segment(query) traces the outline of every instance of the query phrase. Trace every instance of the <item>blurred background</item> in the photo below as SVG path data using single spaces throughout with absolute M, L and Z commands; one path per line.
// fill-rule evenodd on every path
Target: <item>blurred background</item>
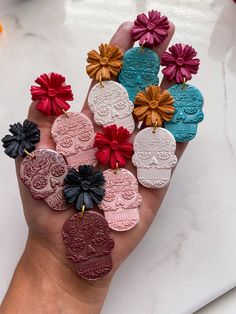
M 147 314 L 151 313 L 164 314 L 190 314 L 198 310 L 236 286 L 236 248 L 236 227 L 235 181 L 236 173 L 236 134 L 235 130 L 236 112 L 236 4 L 231 0 L 117 0 L 0 0 L 0 21 L 4 29 L 0 36 L 0 137 L 4 136 L 10 123 L 24 120 L 31 100 L 29 90 L 35 78 L 42 73 L 55 71 L 64 75 L 72 86 L 75 97 L 72 110 L 80 110 L 86 95 L 90 81 L 85 71 L 87 51 L 96 49 L 101 42 L 108 42 L 120 24 L 125 21 L 133 21 L 139 13 L 157 9 L 175 24 L 176 30 L 172 43 L 182 43 L 191 44 L 198 52 L 201 63 L 200 71 L 191 83 L 202 91 L 205 99 L 205 121 L 200 124 L 197 138 L 190 144 L 175 173 L 167 196 L 150 230 L 142 242 L 117 273 L 103 309 L 103 314 Z M 0 222 L 0 300 L 4 296 L 17 262 L 24 248 L 27 233 L 15 177 L 14 162 L 5 156 L 1 148 L 0 163 L 0 195 L 1 199 Z M 198 312 L 202 313 L 227 314 L 236 313 L 236 293 L 234 289 L 225 297 Z

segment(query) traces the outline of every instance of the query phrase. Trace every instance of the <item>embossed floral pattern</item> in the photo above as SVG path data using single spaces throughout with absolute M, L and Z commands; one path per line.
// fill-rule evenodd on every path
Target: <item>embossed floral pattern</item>
M 171 81 L 174 80 L 178 83 L 182 83 L 186 80 L 187 81 L 192 78 L 192 74 L 196 74 L 199 68 L 200 60 L 196 58 L 197 53 L 193 47 L 188 45 L 176 44 L 169 48 L 169 52 L 164 53 L 161 58 L 161 65 L 166 66 L 162 71 L 166 78 Z
M 111 168 L 115 169 L 117 166 L 117 162 L 119 167 L 123 167 L 126 163 L 126 161 L 132 157 L 133 153 L 133 144 L 128 142 L 128 140 L 131 134 L 128 130 L 122 127 L 118 127 L 115 125 L 112 125 L 103 127 L 103 133 L 97 132 L 95 139 L 95 145 L 98 149 L 97 154 L 96 152 L 96 157 L 101 164 L 104 165 L 110 164 Z
M 160 45 L 166 38 L 167 37 L 170 26 L 168 19 L 166 16 L 161 16 L 161 13 L 157 11 L 153 10 L 152 10 L 148 12 L 148 16 L 147 16 L 143 13 L 138 15 L 136 20 L 134 21 L 134 25 L 132 29 L 132 34 L 135 41 L 139 40 L 139 45 L 144 45 L 148 47 L 152 47 L 155 45 Z
M 170 121 L 174 113 L 174 105 L 173 107 L 174 100 L 170 93 L 166 90 L 162 91 L 159 86 L 149 86 L 144 91 L 137 94 L 134 102 L 135 106 L 134 110 L 134 114 L 139 121 L 144 121 L 147 126 L 152 126 L 156 124 L 159 127 L 161 127 L 164 121 Z
M 87 72 L 90 77 L 90 78 L 94 78 L 98 81 L 103 80 L 109 80 L 113 78 L 117 77 L 122 65 L 122 57 L 123 55 L 120 49 L 110 44 L 101 44 L 99 47 L 99 52 L 98 52 L 94 50 L 90 51 L 88 54 L 87 62 L 89 63 L 86 68 Z
M 35 123 L 30 121 L 26 119 L 23 123 L 23 126 L 20 122 L 14 124 L 10 126 L 9 130 L 12 135 L 6 135 L 2 140 L 5 151 L 4 151 L 8 156 L 12 158 L 17 158 L 15 157 L 20 156 L 22 157 L 26 155 L 25 151 L 30 152 L 32 152 L 35 148 L 35 144 L 39 142 L 40 140 L 40 131 Z
M 59 74 L 55 73 L 49 74 L 43 74 L 38 77 L 35 81 L 39 86 L 32 86 L 31 89 L 32 101 L 38 101 L 37 105 L 37 109 L 47 115 L 62 115 L 63 111 L 67 111 L 70 107 L 67 101 L 71 101 L 74 99 L 70 84 L 69 86 L 65 84 L 65 77 Z
M 101 202 L 105 193 L 105 189 L 103 187 L 105 180 L 102 171 L 95 171 L 94 167 L 90 165 L 81 165 L 78 170 L 73 168 L 68 171 L 67 175 L 64 180 L 66 185 L 64 189 L 64 195 L 65 199 L 68 204 L 75 204 L 76 209 L 80 211 L 82 210 L 83 206 L 85 206 L 85 209 L 93 209 L 93 203 L 98 204 Z

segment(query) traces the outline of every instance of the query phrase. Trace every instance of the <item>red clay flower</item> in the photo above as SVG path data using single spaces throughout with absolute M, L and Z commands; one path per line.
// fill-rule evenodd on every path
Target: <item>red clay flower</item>
M 183 83 L 185 79 L 187 81 L 192 78 L 192 74 L 196 74 L 199 68 L 200 60 L 196 58 L 197 53 L 193 47 L 188 45 L 176 44 L 169 48 L 169 52 L 164 53 L 161 58 L 161 65 L 166 66 L 162 71 L 166 78 L 171 81 L 174 80 L 178 83 Z
M 104 165 L 110 164 L 111 168 L 115 169 L 117 166 L 117 162 L 119 167 L 123 167 L 128 159 L 132 158 L 133 152 L 133 144 L 128 142 L 128 140 L 131 134 L 127 129 L 122 127 L 118 127 L 118 129 L 116 125 L 110 125 L 102 128 L 103 132 L 104 133 L 96 132 L 95 142 L 94 146 L 98 148 L 96 155 L 96 157 L 101 164 Z
M 65 77 L 59 74 L 55 73 L 50 74 L 43 74 L 38 77 L 35 81 L 39 86 L 31 86 L 31 93 L 33 101 L 38 101 L 37 105 L 37 109 L 46 114 L 47 115 L 61 115 L 63 112 L 63 110 L 66 111 L 71 107 L 67 102 L 73 100 L 73 94 L 70 85 L 65 85 Z
M 167 37 L 170 26 L 168 19 L 166 16 L 161 16 L 161 13 L 153 10 L 148 12 L 148 17 L 143 13 L 138 15 L 136 20 L 134 21 L 134 25 L 131 31 L 132 33 L 133 38 L 135 41 L 139 40 L 139 45 L 144 45 L 148 47 L 152 47 L 155 45 L 160 45 L 166 38 Z

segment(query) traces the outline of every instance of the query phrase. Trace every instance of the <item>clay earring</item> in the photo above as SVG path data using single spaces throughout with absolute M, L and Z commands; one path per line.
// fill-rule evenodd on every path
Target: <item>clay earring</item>
M 125 52 L 123 59 L 123 66 L 118 78 L 119 82 L 125 87 L 128 92 L 130 100 L 133 102 L 138 92 L 143 91 L 148 85 L 158 85 L 159 83 L 158 75 L 160 67 L 160 60 L 156 53 L 151 48 L 159 45 L 167 38 L 170 25 L 167 17 L 161 16 L 160 12 L 153 10 L 149 12 L 147 17 L 144 13 L 138 15 L 136 20 L 134 21 L 134 25 L 131 31 L 134 41 L 139 41 L 140 48 L 136 47 L 130 49 Z
M 200 91 L 194 86 L 186 83 L 192 78 L 192 75 L 197 73 L 199 68 L 200 60 L 196 58 L 197 52 L 189 45 L 176 44 L 169 48 L 169 52 L 164 53 L 161 58 L 161 65 L 165 66 L 162 72 L 168 81 L 174 81 L 177 83 L 168 89 L 175 100 L 174 104 L 175 110 L 174 114 L 171 120 L 164 123 L 164 127 L 172 133 L 177 142 L 187 142 L 191 140 L 196 136 L 198 123 L 202 121 L 204 117 L 202 109 L 203 105 L 203 97 Z
M 146 88 L 144 92 L 139 92 L 135 99 L 135 103 L 134 114 L 139 121 L 143 122 L 146 127 L 137 133 L 134 139 L 134 154 L 132 158 L 132 162 L 137 168 L 137 177 L 139 182 L 144 186 L 148 188 L 161 188 L 165 186 L 169 183 L 171 174 L 171 168 L 175 166 L 177 162 L 177 159 L 175 155 L 176 145 L 175 139 L 171 133 L 162 127 L 164 121 L 170 121 L 174 113 L 174 109 L 173 105 L 174 99 L 167 90 L 162 91 L 159 86 L 150 86 Z
M 40 140 L 40 131 L 36 124 L 26 119 L 23 124 L 23 126 L 20 122 L 11 125 L 9 130 L 13 135 L 6 135 L 2 140 L 5 153 L 9 156 L 13 158 L 20 156 L 25 157 L 22 161 L 20 168 L 20 176 L 23 183 L 30 189 L 32 196 L 36 199 L 42 199 L 54 210 L 64 210 L 68 208 L 63 196 L 62 192 L 64 181 L 68 168 L 67 164 L 62 155 L 61 155 L 54 151 L 47 149 L 35 149 L 37 144 Z
M 88 103 L 91 110 L 94 114 L 94 122 L 102 126 L 114 124 L 125 127 L 127 129 L 132 133 L 135 126 L 132 114 L 133 108 L 133 104 L 129 99 L 126 89 L 120 84 L 111 79 L 115 79 L 120 71 L 122 64 L 122 53 L 118 47 L 115 47 L 110 44 L 101 44 L 99 47 L 99 53 L 93 50 L 88 53 L 87 63 L 89 63 L 86 68 L 88 75 L 93 78 L 98 82 L 91 90 L 88 96 Z
M 85 279 L 92 280 L 100 278 L 106 275 L 111 271 L 112 267 L 111 251 L 114 246 L 114 242 L 111 237 L 109 232 L 109 228 L 107 223 L 103 216 L 96 212 L 92 211 L 94 204 L 98 204 L 102 201 L 105 191 L 104 187 L 105 179 L 101 171 L 95 171 L 91 165 L 79 166 L 78 170 L 74 169 L 70 169 L 65 179 L 64 196 L 68 204 L 75 204 L 75 207 L 80 213 L 75 214 L 66 221 L 63 227 L 63 238 L 66 249 L 67 258 L 73 261 L 80 276 Z
M 87 164 L 96 165 L 96 160 L 95 155 L 96 149 L 93 148 L 95 135 L 93 125 L 90 119 L 82 113 L 72 112 L 67 112 L 70 108 L 68 101 L 74 100 L 71 86 L 65 84 L 65 77 L 56 73 L 49 74 L 44 74 L 38 77 L 35 81 L 40 86 L 32 86 L 31 88 L 32 100 L 38 101 L 36 108 L 46 115 L 54 115 L 58 116 L 53 123 L 51 132 L 56 145 L 56 150 L 64 156 L 70 166 L 77 167 L 82 164 Z
M 130 160 L 133 154 L 133 144 L 129 142 L 130 134 L 128 130 L 114 125 L 103 127 L 102 132 L 96 132 L 95 145 L 98 149 L 96 156 L 100 164 L 110 166 L 110 169 L 105 170 L 103 173 L 106 181 L 105 184 L 105 194 L 103 200 L 98 206 L 103 211 L 109 226 L 112 230 L 119 231 L 126 231 L 134 227 L 139 221 L 139 207 L 142 201 L 142 197 L 138 191 L 138 182 L 134 175 L 124 167 L 127 161 Z

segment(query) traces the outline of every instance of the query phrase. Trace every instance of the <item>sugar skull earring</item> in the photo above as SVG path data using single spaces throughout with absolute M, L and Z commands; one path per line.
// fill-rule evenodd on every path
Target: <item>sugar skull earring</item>
M 35 123 L 25 119 L 23 126 L 20 122 L 11 125 L 9 130 L 13 135 L 6 135 L 2 140 L 5 153 L 10 157 L 15 158 L 19 156 L 24 157 L 20 167 L 20 176 L 23 183 L 30 189 L 32 196 L 36 199 L 43 199 L 49 206 L 51 208 L 58 211 L 67 209 L 69 207 L 65 202 L 62 191 L 63 190 L 64 180 L 68 170 L 68 166 L 62 155 L 54 151 L 47 149 L 35 149 L 35 145 L 40 141 L 40 131 Z
M 104 165 L 109 165 L 111 168 L 104 171 L 103 173 L 106 181 L 104 186 L 105 190 L 105 194 L 103 200 L 98 206 L 102 211 L 103 209 L 107 221 L 110 228 L 116 231 L 126 231 L 134 227 L 139 221 L 139 207 L 142 201 L 141 196 L 138 191 L 138 183 L 136 178 L 131 172 L 124 168 L 127 160 L 131 159 L 133 152 L 133 146 L 129 141 L 130 134 L 127 129 L 114 125 L 103 127 L 103 132 L 97 132 L 95 140 L 95 145 L 98 149 L 96 155 L 98 162 Z
M 108 223 L 103 216 L 96 212 L 92 211 L 95 204 L 100 204 L 105 193 L 104 185 L 105 179 L 102 172 L 94 170 L 93 166 L 89 165 L 79 166 L 78 170 L 72 168 L 68 173 L 65 180 L 64 196 L 68 204 L 75 204 L 75 207 L 80 213 L 75 214 L 66 221 L 63 227 L 63 238 L 66 249 L 67 258 L 73 261 L 80 276 L 85 279 L 94 280 L 102 277 L 106 275 L 111 271 L 112 267 L 111 251 L 115 245 L 110 235 Z
M 135 99 L 135 105 L 134 114 L 139 121 L 143 122 L 146 127 L 140 131 L 139 131 L 134 140 L 134 154 L 132 158 L 132 162 L 137 168 L 137 173 L 138 181 L 144 186 L 148 188 L 160 188 L 165 186 L 169 183 L 171 172 L 171 168 L 175 166 L 177 162 L 177 159 L 175 155 L 176 143 L 173 135 L 162 127 L 164 121 L 168 121 L 172 118 L 174 111 L 173 103 L 174 99 L 167 90 L 163 91 L 159 86 L 148 86 L 144 92 L 139 92 Z
M 164 66 L 163 73 L 169 81 L 174 81 L 178 83 L 169 88 L 169 91 L 175 100 L 174 103 L 175 111 L 171 120 L 164 123 L 164 127 L 172 133 L 177 142 L 187 142 L 193 139 L 197 132 L 198 123 L 202 121 L 204 117 L 202 109 L 203 105 L 203 97 L 200 91 L 195 86 L 185 83 L 192 78 L 192 74 L 196 74 L 199 67 L 200 60 L 196 58 L 197 52 L 189 45 L 177 44 L 169 48 L 169 52 L 165 52 L 162 56 L 161 63 Z
M 140 48 L 138 47 L 132 48 L 126 51 L 123 58 L 123 66 L 118 78 L 120 83 L 127 89 L 130 100 L 133 102 L 138 92 L 143 91 L 147 86 L 154 85 L 158 85 L 159 82 L 158 75 L 160 67 L 160 61 L 157 55 L 151 48 L 159 45 L 165 40 L 168 35 L 168 31 L 170 27 L 167 17 L 161 16 L 160 12 L 153 10 L 149 12 L 147 17 L 144 13 L 138 15 L 131 32 L 133 37 L 134 41 L 139 41 Z
M 69 100 L 73 100 L 73 96 L 71 86 L 65 84 L 65 77 L 56 73 L 49 74 L 43 74 L 34 81 L 40 86 L 32 86 L 31 88 L 32 100 L 38 101 L 36 107 L 42 112 L 47 115 L 54 115 L 58 116 L 55 120 L 52 126 L 52 135 L 56 144 L 56 150 L 60 153 L 64 155 L 67 161 L 70 166 L 77 167 L 82 164 L 88 164 L 95 165 L 96 163 L 95 152 L 97 151 L 93 148 L 94 142 L 95 134 L 92 122 L 88 117 L 81 113 L 73 112 L 68 112 L 70 106 L 68 103 Z
M 56 150 L 64 155 L 67 161 L 70 166 L 75 167 L 85 164 L 90 164 L 94 166 L 96 165 L 97 161 L 95 156 L 96 150 L 94 147 L 95 132 L 91 120 L 85 115 L 81 113 L 73 112 L 69 112 L 56 118 L 52 126 L 52 135 L 56 144 Z
M 99 53 L 94 50 L 90 51 L 87 58 L 88 64 L 86 68 L 89 76 L 99 82 L 91 90 L 88 97 L 88 103 L 91 110 L 94 114 L 94 121 L 99 125 L 104 126 L 114 124 L 125 127 L 132 133 L 135 127 L 132 114 L 133 108 L 133 103 L 129 100 L 127 91 L 122 85 L 116 82 L 112 81 L 112 79 L 116 78 L 122 66 L 122 53 L 118 47 L 115 47 L 110 44 L 101 44 L 99 47 Z

